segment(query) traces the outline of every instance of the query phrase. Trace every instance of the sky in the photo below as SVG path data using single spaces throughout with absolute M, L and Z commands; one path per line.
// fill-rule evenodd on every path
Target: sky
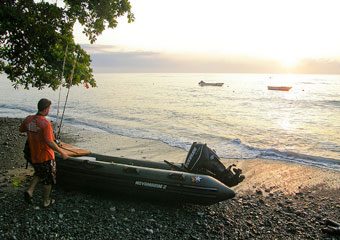
M 340 0 L 204 0 L 131 0 L 132 11 L 135 15 L 135 21 L 129 24 L 126 17 L 119 18 L 118 28 L 105 30 L 92 46 L 83 34 L 80 25 L 76 25 L 74 32 L 76 42 L 81 44 L 92 56 L 94 71 L 119 72 L 276 72 L 285 71 L 313 73 L 340 73 L 340 33 L 339 29 L 340 17 Z

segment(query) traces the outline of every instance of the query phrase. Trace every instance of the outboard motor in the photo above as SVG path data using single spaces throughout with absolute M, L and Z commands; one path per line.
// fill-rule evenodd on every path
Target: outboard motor
M 209 175 L 217 179 L 226 185 L 230 187 L 235 186 L 244 180 L 245 176 L 241 175 L 242 171 L 241 169 L 235 168 L 235 164 L 230 165 L 227 169 L 220 161 L 220 159 L 214 151 L 209 148 L 206 144 L 198 143 L 194 142 L 191 147 L 186 158 L 185 162 L 182 166 L 189 172 L 196 173 L 200 173 Z

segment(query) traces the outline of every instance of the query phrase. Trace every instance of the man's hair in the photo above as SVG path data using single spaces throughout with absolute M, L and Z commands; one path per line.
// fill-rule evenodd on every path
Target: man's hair
M 45 98 L 43 98 L 39 100 L 37 107 L 38 107 L 38 111 L 42 111 L 47 108 L 51 105 L 51 101 Z

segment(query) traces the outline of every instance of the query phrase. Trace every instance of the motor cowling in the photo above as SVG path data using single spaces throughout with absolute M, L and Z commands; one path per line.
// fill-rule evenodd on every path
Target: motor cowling
M 236 186 L 238 184 L 243 181 L 245 177 L 242 173 L 242 169 L 236 168 L 235 163 L 226 168 L 220 160 L 216 153 L 205 144 L 194 142 L 191 147 L 187 155 L 185 162 L 182 166 L 189 172 L 194 173 L 200 173 L 209 175 L 217 179 L 226 185 L 230 187 Z

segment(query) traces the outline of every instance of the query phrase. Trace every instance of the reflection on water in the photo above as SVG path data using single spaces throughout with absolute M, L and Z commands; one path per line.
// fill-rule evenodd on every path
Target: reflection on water
M 340 114 L 340 75 L 273 75 L 269 83 L 269 74 L 96 74 L 98 88 L 90 89 L 75 87 L 71 89 L 65 122 L 99 129 L 115 134 L 159 140 L 174 146 L 188 148 L 193 141 L 200 141 L 208 143 L 222 156 L 244 158 L 257 156 L 263 149 L 275 149 L 281 151 L 293 151 L 308 155 L 340 159 L 340 128 L 339 124 Z M 24 116 L 29 112 L 34 112 L 38 98 L 49 96 L 55 104 L 59 94 L 50 90 L 38 91 L 12 90 L 8 80 L 1 80 L 0 116 Z M 288 85 L 293 87 L 289 92 L 267 91 L 267 85 Z M 224 82 L 223 87 L 199 87 L 198 82 L 202 80 L 209 82 Z M 56 110 L 52 109 L 52 116 L 56 114 Z
M 293 130 L 293 128 L 288 118 L 281 118 L 283 119 L 279 119 L 278 123 L 281 127 L 283 130 L 289 131 Z

